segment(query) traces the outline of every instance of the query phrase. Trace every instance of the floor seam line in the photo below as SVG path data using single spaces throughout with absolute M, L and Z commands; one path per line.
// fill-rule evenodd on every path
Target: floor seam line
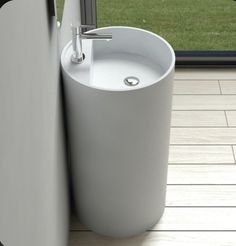
M 235 166 L 235 163 L 170 163 L 167 165 L 172 166 L 174 165 L 179 166 L 185 166 L 183 165 L 188 166 Z
M 235 164 L 236 163 L 236 159 L 233 145 L 231 145 L 232 152 L 234 160 Z
M 236 145 L 236 143 L 230 143 L 222 144 L 224 143 L 215 144 L 211 144 L 207 143 L 205 144 L 189 143 L 177 144 L 173 143 L 168 146 L 229 146 Z
M 232 129 L 236 128 L 236 126 L 228 127 L 230 126 L 198 126 L 192 125 L 194 126 L 171 126 L 171 128 L 181 128 L 179 129 L 186 128 L 192 128 L 196 129 L 194 128 L 202 129 L 206 128 L 207 130 L 207 128 L 214 129 L 214 128 L 218 129 L 218 128 L 222 129 L 226 128 L 225 129 L 229 128 Z
M 221 83 L 220 85 L 220 80 L 218 80 L 218 83 L 221 96 L 223 93 L 222 92 Z
M 184 111 L 192 111 L 190 112 L 195 111 L 204 111 L 208 112 L 211 111 L 216 112 L 214 111 L 219 112 L 219 111 L 223 112 L 224 110 L 229 111 L 234 111 L 235 113 L 236 109 L 235 108 L 233 109 L 177 109 L 173 108 L 172 111 L 177 111 L 177 112 L 182 111 L 186 112 Z
M 228 117 L 227 116 L 226 110 L 224 110 L 225 120 L 226 118 L 227 127 L 229 127 Z

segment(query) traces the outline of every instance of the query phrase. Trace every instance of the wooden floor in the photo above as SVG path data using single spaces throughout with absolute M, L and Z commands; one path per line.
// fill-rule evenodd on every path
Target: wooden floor
M 80 226 L 76 221 L 72 222 L 70 237 L 70 246 L 159 246 L 236 246 L 236 240 L 236 116 L 236 70 L 218 70 L 177 70 L 174 89 L 172 123 L 169 163 L 166 210 L 160 222 L 151 230 L 137 237 L 121 240 L 117 240 L 99 236 Z

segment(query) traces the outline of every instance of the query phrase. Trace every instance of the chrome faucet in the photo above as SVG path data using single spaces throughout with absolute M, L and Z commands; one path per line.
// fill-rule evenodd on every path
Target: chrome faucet
M 84 28 L 92 28 L 95 26 L 91 25 L 76 25 L 76 26 L 72 24 L 71 26 L 72 32 L 72 44 L 73 52 L 71 57 L 71 61 L 78 64 L 83 62 L 85 58 L 85 55 L 83 54 L 82 45 L 82 41 L 83 39 L 102 40 L 111 40 L 112 38 L 112 34 L 88 33 L 83 31 Z

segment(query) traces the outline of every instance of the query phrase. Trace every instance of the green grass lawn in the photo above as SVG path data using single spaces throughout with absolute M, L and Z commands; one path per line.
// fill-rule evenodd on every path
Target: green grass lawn
M 232 0 L 97 0 L 97 19 L 98 27 L 116 25 L 134 26 L 146 29 L 154 32 L 160 35 L 169 41 L 173 46 L 175 50 L 236 50 L 236 1 Z M 61 7 L 63 4 L 63 0 L 58 0 L 59 17 L 61 14 Z
M 56 0 L 57 2 L 57 10 L 58 20 L 60 20 L 61 22 L 63 9 L 64 4 L 64 0 Z

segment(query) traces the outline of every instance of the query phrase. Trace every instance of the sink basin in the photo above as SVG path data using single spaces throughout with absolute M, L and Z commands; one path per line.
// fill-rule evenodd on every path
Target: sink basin
M 173 49 L 164 39 L 155 34 L 141 29 L 126 27 L 109 27 L 92 30 L 97 33 L 112 33 L 113 37 L 112 41 L 83 41 L 83 50 L 85 57 L 83 64 L 75 64 L 71 62 L 72 46 L 70 41 L 64 48 L 61 57 L 61 62 L 65 94 L 66 114 L 71 171 L 76 212 L 81 222 L 94 231 L 101 234 L 116 237 L 126 237 L 136 235 L 149 229 L 157 223 L 164 211 L 167 173 L 172 91 L 174 73 L 175 57 Z
M 156 35 L 146 31 L 134 28 L 120 27 L 109 27 L 95 30 L 96 33 L 112 33 L 113 37 L 112 41 L 96 40 L 98 41 L 83 40 L 83 50 L 86 58 L 84 62 L 79 65 L 71 63 L 72 46 L 70 42 L 63 51 L 62 65 L 70 77 L 84 85 L 98 89 L 117 91 L 133 90 L 135 88 L 129 87 L 123 83 L 126 77 L 133 76 L 139 78 L 140 82 L 135 89 L 146 87 L 158 82 L 160 80 L 174 67 L 174 53 L 168 43 Z

